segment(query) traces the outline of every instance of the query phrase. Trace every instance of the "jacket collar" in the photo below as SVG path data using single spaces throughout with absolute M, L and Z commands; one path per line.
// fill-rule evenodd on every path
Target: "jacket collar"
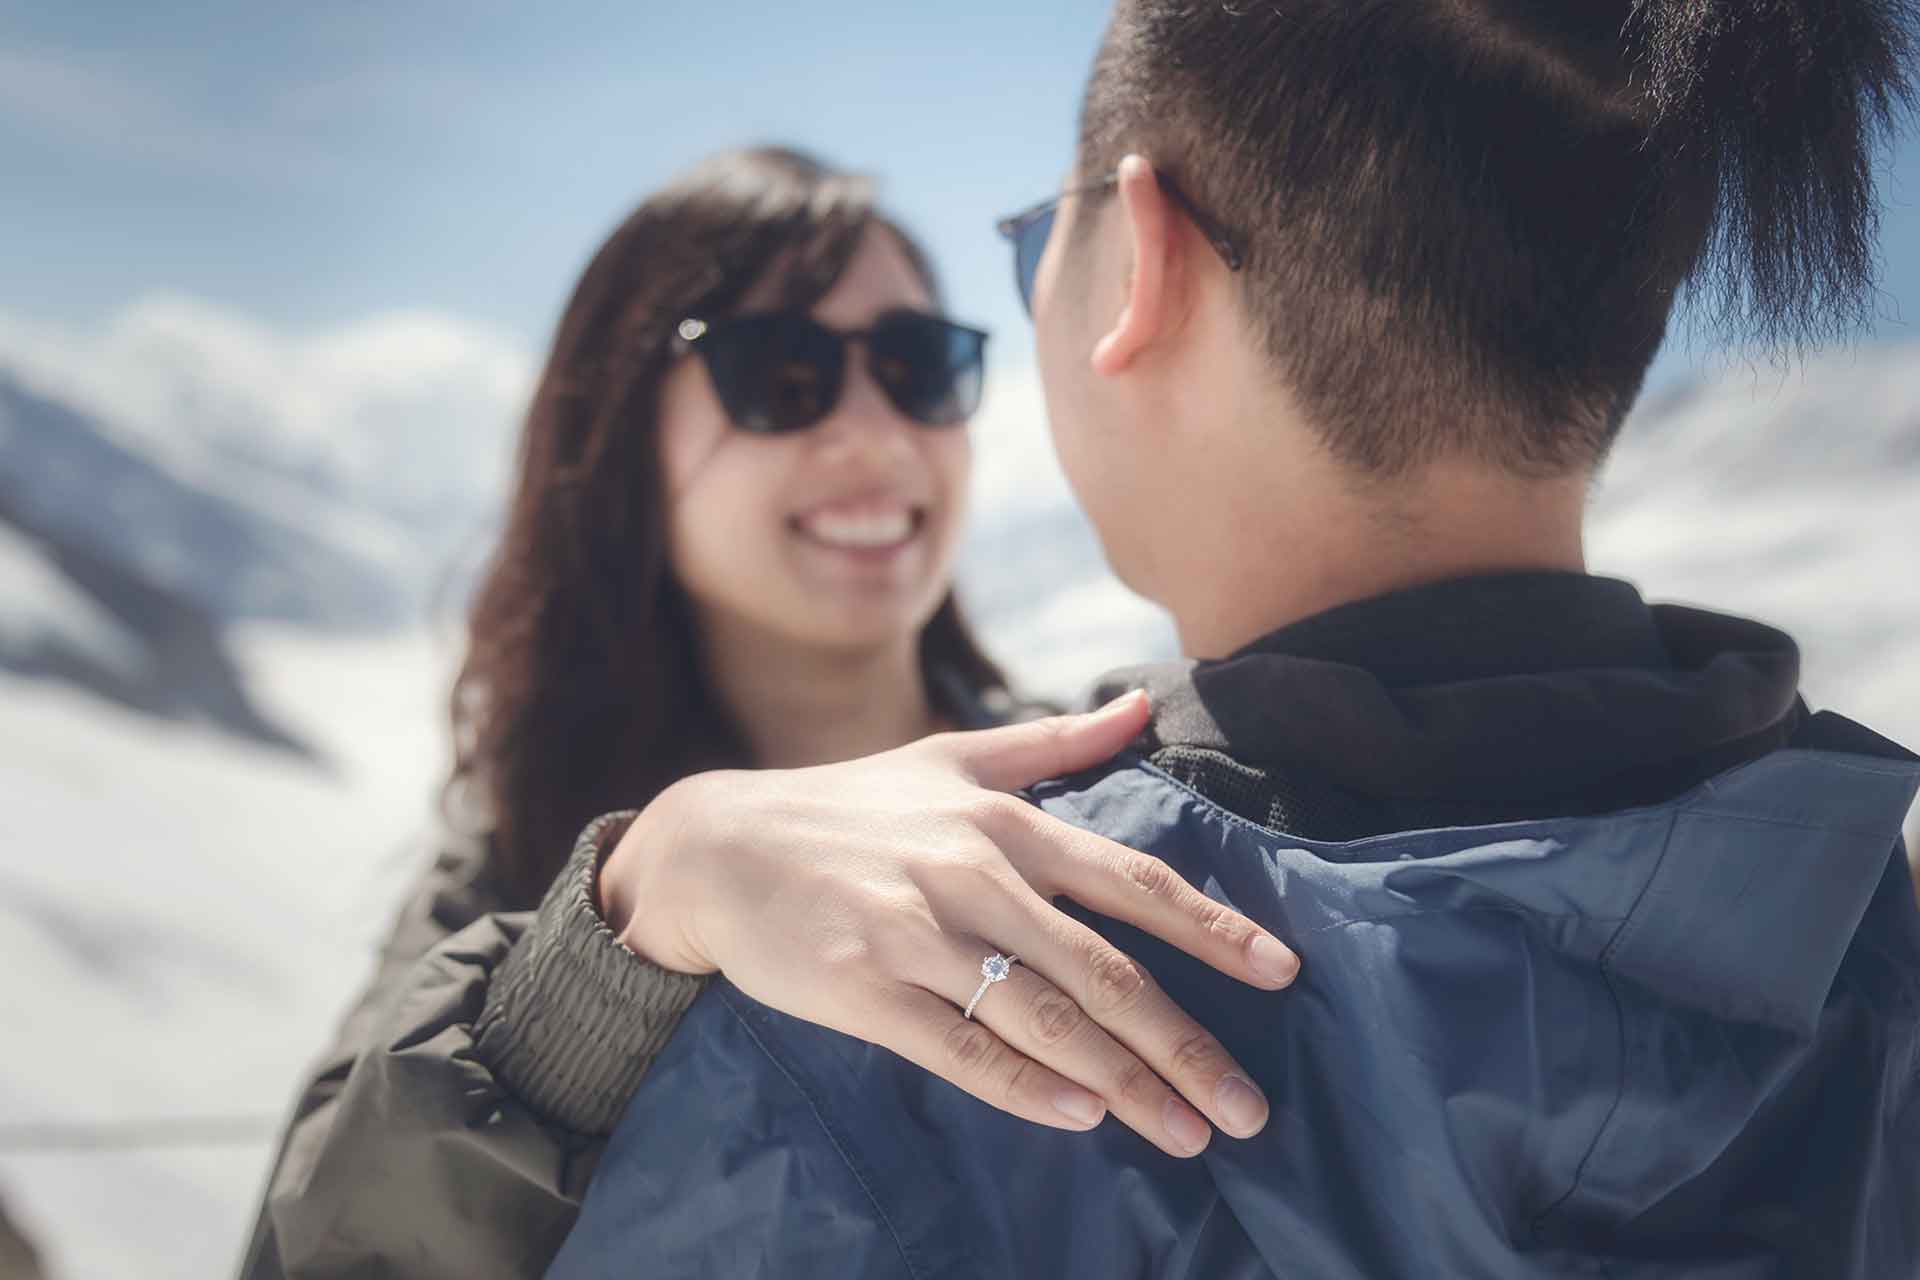
M 1352 603 L 1279 629 L 1222 660 L 1158 664 L 1112 672 L 1096 689 L 1100 700 L 1138 686 L 1152 694 L 1156 710 L 1143 750 L 1185 745 L 1221 751 L 1242 763 L 1277 770 L 1306 768 L 1362 793 L 1399 798 L 1592 795 L 1597 781 L 1616 780 L 1618 805 L 1664 797 L 1676 762 L 1695 761 L 1709 774 L 1785 744 L 1806 713 L 1797 696 L 1799 654 L 1790 636 L 1759 623 L 1675 606 L 1649 606 L 1628 582 L 1572 573 L 1517 573 L 1452 580 Z

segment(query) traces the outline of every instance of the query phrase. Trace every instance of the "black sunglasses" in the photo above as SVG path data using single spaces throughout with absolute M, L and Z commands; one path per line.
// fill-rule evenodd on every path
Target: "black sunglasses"
M 690 318 L 678 324 L 676 351 L 696 351 L 703 359 L 723 407 L 737 428 L 755 434 L 794 432 L 819 424 L 835 410 L 844 390 L 849 344 L 860 341 L 866 348 L 868 373 L 899 412 L 921 426 L 942 427 L 962 423 L 977 410 L 982 390 L 986 333 L 927 313 L 904 308 L 886 311 L 865 331 L 835 331 L 799 310 L 742 314 L 712 321 Z
M 1060 201 L 1070 196 L 1103 193 L 1115 187 L 1120 179 L 1116 172 L 1093 184 L 1066 190 L 1024 211 L 1002 219 L 996 224 L 1000 234 L 1011 242 L 1014 252 L 1015 282 L 1025 309 L 1031 314 L 1033 291 L 1039 265 L 1051 233 Z M 1238 271 L 1244 262 L 1235 239 L 1216 221 L 1199 209 L 1166 174 L 1155 173 L 1158 186 L 1187 216 L 1208 241 L 1230 271 Z

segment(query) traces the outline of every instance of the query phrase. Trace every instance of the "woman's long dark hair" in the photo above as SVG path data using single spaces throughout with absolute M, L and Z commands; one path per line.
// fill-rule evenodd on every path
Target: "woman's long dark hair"
M 507 902 L 534 904 L 563 864 L 580 829 L 599 813 L 647 804 L 660 790 L 692 772 L 751 765 L 745 741 L 703 678 L 689 606 L 670 571 L 658 438 L 659 395 L 677 323 L 688 315 L 726 315 L 757 284 L 777 272 L 787 306 L 810 306 L 833 287 L 871 226 L 891 231 L 936 298 L 939 288 L 927 256 L 906 233 L 875 210 L 870 183 L 787 148 L 757 148 L 714 156 L 642 204 L 612 235 L 590 262 L 564 313 L 527 417 L 508 522 L 471 608 L 469 650 L 451 694 L 455 763 L 444 799 L 451 818 L 482 821 L 492 837 L 488 875 Z M 980 697 L 1005 688 L 1005 677 L 978 647 L 950 593 L 921 635 L 922 666 L 936 707 L 957 715 L 950 680 Z

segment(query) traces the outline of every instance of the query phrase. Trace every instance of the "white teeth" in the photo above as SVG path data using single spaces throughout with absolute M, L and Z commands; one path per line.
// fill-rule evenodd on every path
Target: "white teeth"
M 852 549 L 867 549 L 893 546 L 906 540 L 913 532 L 914 522 L 910 511 L 901 510 L 887 513 L 839 514 L 822 511 L 803 520 L 803 529 L 815 539 L 830 545 Z

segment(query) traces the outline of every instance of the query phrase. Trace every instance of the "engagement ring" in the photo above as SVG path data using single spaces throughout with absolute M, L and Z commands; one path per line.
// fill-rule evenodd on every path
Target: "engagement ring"
M 990 986 L 1009 978 L 1012 965 L 1018 962 L 1018 957 L 993 953 L 982 962 L 981 969 L 983 980 L 966 1007 L 963 1016 L 971 1021 L 975 1009 Z

